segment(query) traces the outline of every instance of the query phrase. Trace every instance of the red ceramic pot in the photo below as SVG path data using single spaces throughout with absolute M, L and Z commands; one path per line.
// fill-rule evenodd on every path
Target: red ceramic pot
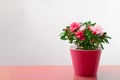
M 74 70 L 75 75 L 82 76 L 91 77 L 89 76 L 93 77 L 91 76 L 96 76 L 99 63 L 101 52 L 101 50 L 81 50 L 73 48 L 70 48 L 71 55 L 73 64 Z

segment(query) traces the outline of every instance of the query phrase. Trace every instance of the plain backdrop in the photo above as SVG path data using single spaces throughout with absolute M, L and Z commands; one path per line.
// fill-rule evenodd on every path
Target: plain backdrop
M 72 22 L 74 21 L 78 22 L 82 22 L 92 20 L 90 21 L 95 22 L 103 27 L 104 29 L 112 38 L 109 45 L 107 44 L 104 45 L 105 49 L 103 50 L 100 62 L 101 65 L 120 65 L 120 4 L 119 6 L 120 1 L 118 0 L 0 0 L 0 65 L 71 65 L 71 57 L 69 52 L 69 48 L 70 44 L 66 41 L 62 41 L 59 39 L 59 35 L 64 27 L 68 25 Z

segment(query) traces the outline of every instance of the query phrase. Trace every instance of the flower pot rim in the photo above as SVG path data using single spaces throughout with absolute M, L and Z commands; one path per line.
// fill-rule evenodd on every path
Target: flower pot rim
M 70 49 L 71 50 L 82 51 L 101 51 L 102 49 L 88 50 L 78 49 L 75 48 L 75 46 L 71 46 Z

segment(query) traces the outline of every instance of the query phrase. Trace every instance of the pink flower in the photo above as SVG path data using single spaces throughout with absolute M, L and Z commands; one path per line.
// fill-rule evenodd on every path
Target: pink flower
M 81 40 L 85 40 L 84 32 L 79 30 L 75 33 L 75 34 L 77 38 Z
M 100 26 L 96 25 L 94 26 L 89 26 L 90 30 L 93 31 L 93 34 L 98 34 L 103 35 L 104 31 L 103 33 L 103 28 Z
M 73 22 L 70 26 L 70 31 L 73 32 L 78 29 L 80 28 L 81 24 L 78 22 Z

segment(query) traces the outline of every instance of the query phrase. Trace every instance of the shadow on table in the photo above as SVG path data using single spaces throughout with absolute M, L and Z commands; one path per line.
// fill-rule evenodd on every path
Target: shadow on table
M 75 75 L 74 76 L 74 80 L 98 80 L 97 77 L 98 76 L 92 77 L 82 77 Z
M 105 71 L 107 72 L 102 73 L 104 72 L 101 73 L 101 71 L 97 76 L 93 77 L 82 77 L 75 75 L 74 74 L 74 79 L 72 80 L 120 80 L 120 75 L 117 71 L 116 74 L 114 71 L 113 73 L 111 72 Z

